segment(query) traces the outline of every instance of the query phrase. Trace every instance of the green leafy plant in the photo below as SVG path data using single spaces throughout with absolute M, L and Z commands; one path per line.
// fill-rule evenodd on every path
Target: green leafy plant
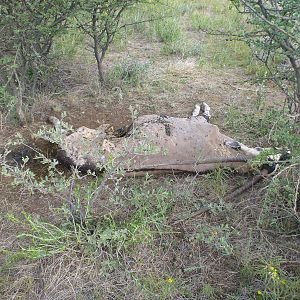
M 265 147 L 269 146 L 292 150 L 292 156 L 298 157 L 299 153 L 299 147 L 300 139 L 297 131 L 299 126 L 284 116 L 281 110 L 273 109 L 254 110 L 253 112 L 242 113 L 239 109 L 231 108 L 228 114 L 226 122 L 228 126 L 234 130 L 236 134 L 240 134 L 245 131 L 254 139 L 259 140 L 261 144 L 260 145 Z
M 193 57 L 198 57 L 201 55 L 202 51 L 202 44 L 198 43 L 189 42 L 186 38 L 182 38 L 176 41 L 169 43 L 167 43 L 164 45 L 162 50 L 164 54 L 169 55 L 177 55 L 182 58 Z
M 206 284 L 203 284 L 201 291 L 201 295 L 202 294 L 208 298 L 209 299 L 215 299 L 217 295 L 217 289 L 215 287 L 208 283 L 204 283 Z
M 175 19 L 167 18 L 166 20 L 157 22 L 155 24 L 155 32 L 160 41 L 168 44 L 169 43 L 175 42 L 179 40 L 180 39 L 182 35 L 182 31 L 177 19 Z
M 38 193 L 52 195 L 62 200 L 62 206 L 56 210 L 56 215 L 60 217 L 57 223 L 42 220 L 24 212 L 22 219 L 10 214 L 9 220 L 25 225 L 26 229 L 17 236 L 20 241 L 20 250 L 9 257 L 10 261 L 17 257 L 35 259 L 53 255 L 73 249 L 93 254 L 106 249 L 112 257 L 138 243 L 149 243 L 153 241 L 156 234 L 163 234 L 165 227 L 166 213 L 170 206 L 170 193 L 163 189 L 147 190 L 145 182 L 144 189 L 137 188 L 131 189 L 128 201 L 134 210 L 125 220 L 119 220 L 111 214 L 106 214 L 98 218 L 93 215 L 95 201 L 101 195 L 108 179 L 112 180 L 116 178 L 114 191 L 118 191 L 118 183 L 121 174 L 116 166 L 109 162 L 104 167 L 107 173 L 102 177 L 97 177 L 89 172 L 85 175 L 81 174 L 75 168 L 70 176 L 65 175 L 57 169 L 58 161 L 46 157 L 42 154 L 32 149 L 36 154 L 34 158 L 47 167 L 45 176 L 37 176 L 29 167 L 30 161 L 29 157 L 23 157 L 21 165 L 11 165 L 7 160 L 9 150 L 0 155 L 1 175 L 13 178 L 13 183 L 29 191 L 33 194 Z M 57 143 L 61 142 L 63 134 L 71 129 L 67 123 L 61 122 L 60 127 L 52 131 L 40 130 L 39 135 L 45 137 L 50 141 Z M 21 137 L 13 144 L 24 145 Z M 84 184 L 83 179 L 88 180 Z
M 229 239 L 232 230 L 230 228 L 227 224 L 225 225 L 221 224 L 220 226 L 202 226 L 200 230 L 196 233 L 195 238 L 208 244 L 211 245 L 221 252 L 225 255 L 229 255 L 233 253 L 233 246 L 230 244 Z
M 0 61 L 0 85 L 5 87 L 5 91 L 16 98 L 15 104 L 17 113 L 21 122 L 25 122 L 25 117 L 23 111 L 23 101 L 33 96 L 38 88 L 42 85 L 44 77 L 48 74 L 49 68 L 49 55 L 51 51 L 54 38 L 62 33 L 65 29 L 68 18 L 74 13 L 78 1 L 66 1 L 56 0 L 51 2 L 31 1 L 2 1 L 0 5 L 0 14 L 1 16 L 0 25 L 2 29 L 0 35 L 1 46 L 0 51 L 1 60 Z
M 122 22 L 122 18 L 125 11 L 134 6 L 145 1 L 137 0 L 131 0 L 127 1 L 117 0 L 102 1 L 94 0 L 80 1 L 80 10 L 76 17 L 78 28 L 86 35 L 91 38 L 93 42 L 92 47 L 97 64 L 99 84 L 103 84 L 105 80 L 103 70 L 103 61 L 109 47 L 118 32 L 128 24 Z
M 284 1 L 280 0 L 273 1 L 269 0 L 262 0 L 258 1 L 252 0 L 231 0 L 232 4 L 235 6 L 239 13 L 245 16 L 247 22 L 250 26 L 245 31 L 243 37 L 253 51 L 258 60 L 264 63 L 268 70 L 267 77 L 274 81 L 286 94 L 288 101 L 290 111 L 299 114 L 300 110 L 300 29 L 299 21 L 300 12 L 299 2 L 295 0 Z M 296 115 L 296 119 L 300 118 Z
M 141 290 L 146 299 L 153 299 L 153 297 L 159 297 L 159 299 L 166 300 L 172 298 L 176 293 L 178 288 L 174 279 L 174 278 L 170 277 L 166 278 L 167 279 L 156 277 L 158 276 L 150 275 L 143 278 L 138 278 L 137 280 L 137 284 L 138 286 Z
M 16 237 L 20 240 L 26 240 L 26 243 L 24 245 L 20 244 L 20 249 L 19 253 L 17 253 L 20 257 L 32 259 L 37 259 L 58 254 L 70 248 L 75 238 L 74 231 L 71 230 L 64 226 L 58 226 L 41 220 L 31 215 L 24 212 L 22 219 L 11 215 L 7 217 L 12 221 L 20 223 L 28 227 L 27 231 L 21 233 Z M 14 252 L 14 256 L 17 254 Z
M 262 281 L 262 288 L 256 291 L 256 299 L 260 300 L 275 299 L 292 299 L 296 300 L 298 297 L 300 292 L 299 285 L 299 280 L 288 276 L 287 272 L 278 264 L 273 262 L 267 262 L 259 267 L 257 271 L 257 275 L 259 276 Z
M 119 64 L 118 64 L 109 72 L 108 76 L 109 80 L 113 81 L 116 80 L 120 80 L 127 84 L 131 84 L 136 85 L 142 82 L 144 77 L 145 77 L 149 68 L 149 63 L 141 63 L 131 58 L 130 58 L 122 60 Z
M 264 228 L 269 228 L 287 234 L 298 233 L 299 219 L 296 212 L 295 203 L 297 195 L 297 181 L 293 179 L 296 176 L 297 170 L 290 169 L 281 177 L 277 177 L 268 185 L 266 194 L 263 199 L 262 206 L 262 212 L 258 221 L 258 225 Z

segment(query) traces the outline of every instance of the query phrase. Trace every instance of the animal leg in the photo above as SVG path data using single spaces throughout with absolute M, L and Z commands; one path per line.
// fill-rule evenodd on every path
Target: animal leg
M 203 117 L 207 120 L 208 123 L 211 117 L 210 110 L 211 110 L 208 104 L 204 102 L 203 102 L 200 107 L 201 112 Z
M 191 115 L 192 117 L 196 117 L 199 116 L 201 109 L 200 104 L 195 104 L 194 110 L 193 110 Z
M 202 115 L 209 123 L 209 120 L 211 116 L 210 112 L 210 108 L 208 104 L 204 102 L 200 104 L 196 104 L 194 109 L 192 113 L 192 117 L 196 117 L 200 115 Z
M 254 157 L 260 154 L 264 149 L 265 148 L 258 147 L 252 148 L 245 145 L 235 140 L 228 140 L 223 143 L 230 148 L 235 149 L 235 150 L 244 152 L 244 154 L 248 156 L 252 156 Z

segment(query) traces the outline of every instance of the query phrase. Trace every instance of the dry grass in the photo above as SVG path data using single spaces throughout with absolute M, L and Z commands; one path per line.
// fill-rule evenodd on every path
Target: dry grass
M 173 176 L 145 179 L 128 179 L 119 185 L 116 193 L 113 189 L 96 201 L 94 215 L 95 221 L 101 224 L 103 216 L 112 216 L 118 230 L 129 224 L 142 228 L 137 236 L 150 236 L 149 240 L 134 243 L 128 238 L 129 246 L 117 251 L 98 244 L 100 240 L 90 235 L 82 236 L 82 240 L 72 240 L 71 246 L 63 253 L 33 261 L 28 258 L 15 256 L 13 263 L 0 270 L 0 299 L 7 299 L 150 299 L 258 299 L 258 291 L 269 293 L 264 299 L 298 299 L 300 294 L 298 286 L 300 273 L 299 253 L 299 218 L 293 212 L 289 198 L 296 195 L 294 183 L 298 176 L 297 169 L 282 173 L 281 181 L 269 190 L 266 186 L 270 179 L 230 202 L 223 202 L 224 194 L 246 181 L 247 177 L 227 171 L 218 171 L 209 175 L 186 176 Z M 67 111 L 67 121 L 76 127 L 81 126 L 96 127 L 103 123 L 110 123 L 117 127 L 129 122 L 131 118 L 130 105 L 140 113 L 163 113 L 171 115 L 186 116 L 196 102 L 206 101 L 213 109 L 213 121 L 225 131 L 253 144 L 266 141 L 263 136 L 259 141 L 248 132 L 242 134 L 237 130 L 238 124 L 229 121 L 234 116 L 232 108 L 237 108 L 244 113 L 251 112 L 259 119 L 262 113 L 261 107 L 278 107 L 284 96 L 268 82 L 263 85 L 250 83 L 251 76 L 247 73 L 248 52 L 243 50 L 241 54 L 237 45 L 229 46 L 221 40 L 210 37 L 197 30 L 191 22 L 193 16 L 207 15 L 217 20 L 212 26 L 224 22 L 227 1 L 187 1 L 175 0 L 171 3 L 181 31 L 180 35 L 163 32 L 160 24 L 148 24 L 135 27 L 120 35 L 107 56 L 105 70 L 109 77 L 108 87 L 100 89 L 97 84 L 96 71 L 91 54 L 84 49 L 74 50 L 59 48 L 68 39 L 73 47 L 81 37 L 67 37 L 61 41 L 57 50 L 65 63 L 60 77 L 63 84 L 59 91 L 39 96 L 32 108 L 33 123 L 22 130 L 6 124 L 0 128 L 4 141 L 20 130 L 27 136 L 41 126 L 49 114 L 60 115 L 62 111 Z M 61 220 L 51 207 L 59 208 L 62 204 L 59 200 L 46 195 L 37 194 L 33 196 L 20 189 L 9 187 L 10 180 L 1 176 L 0 181 L 0 261 L 4 263 L 9 255 L 18 253 L 20 246 L 26 246 L 16 238 L 17 233 L 26 230 L 26 226 L 10 222 L 7 217 L 8 212 L 17 215 L 24 211 L 59 224 Z M 136 71 L 137 80 L 133 83 L 114 73 L 115 66 L 123 66 L 126 59 L 148 66 L 146 71 Z M 157 221 L 157 199 L 152 193 L 161 187 L 171 195 L 165 199 L 168 208 L 165 216 Z M 137 198 L 148 209 L 144 216 L 150 223 L 133 222 L 135 214 L 139 212 L 135 202 Z M 268 272 L 268 266 L 277 267 L 281 281 L 275 282 Z M 183 47 L 178 47 L 178 43 L 184 45 L 200 47 L 200 51 L 188 51 Z M 274 201 L 268 202 L 266 195 Z

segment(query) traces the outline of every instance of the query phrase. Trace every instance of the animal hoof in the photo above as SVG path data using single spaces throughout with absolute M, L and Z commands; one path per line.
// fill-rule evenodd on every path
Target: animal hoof
M 204 118 L 205 118 L 208 122 L 211 117 L 210 110 L 211 110 L 209 105 L 207 103 L 203 102 L 200 107 L 201 112 Z
M 194 117 L 199 116 L 201 110 L 201 106 L 198 104 L 196 104 L 194 109 L 192 113 L 193 118 Z

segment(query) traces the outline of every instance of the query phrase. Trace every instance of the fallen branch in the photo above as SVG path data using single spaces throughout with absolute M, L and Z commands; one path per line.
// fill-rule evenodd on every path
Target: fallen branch
M 262 170 L 260 174 L 255 176 L 248 181 L 242 186 L 230 192 L 225 196 L 224 200 L 227 201 L 231 200 L 239 196 L 251 188 L 263 179 L 267 177 L 268 177 L 268 170 L 264 169 L 265 170 Z

